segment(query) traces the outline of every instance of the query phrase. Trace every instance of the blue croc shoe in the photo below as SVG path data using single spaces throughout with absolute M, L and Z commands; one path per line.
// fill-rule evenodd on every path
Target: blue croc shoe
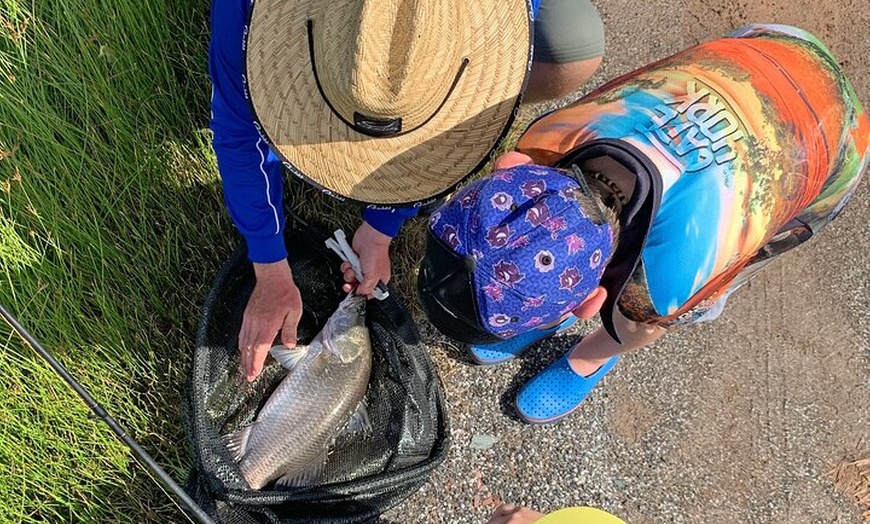
M 468 351 L 471 359 L 476 363 L 482 365 L 492 365 L 504 363 L 514 358 L 526 349 L 535 343 L 555 333 L 566 329 L 573 325 L 578 317 L 571 315 L 570 317 L 558 325 L 548 329 L 534 329 L 509 339 L 492 344 L 482 345 L 470 345 Z
M 570 365 L 568 358 L 569 352 L 535 376 L 520 389 L 516 399 L 516 408 L 520 417 L 526 422 L 532 424 L 544 424 L 559 421 L 577 409 L 593 389 L 618 361 L 617 355 L 611 358 L 590 376 L 584 377 L 576 373 Z

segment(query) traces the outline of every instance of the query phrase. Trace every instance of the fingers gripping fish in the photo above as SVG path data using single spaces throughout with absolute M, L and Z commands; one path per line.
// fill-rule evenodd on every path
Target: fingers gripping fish
M 258 490 L 277 478 L 279 484 L 298 486 L 317 483 L 329 443 L 348 425 L 367 424 L 362 406 L 370 375 L 372 363 L 371 341 L 365 322 L 366 299 L 349 294 L 339 305 L 336 311 L 308 346 L 290 349 L 277 345 L 269 352 L 289 371 L 258 414 L 254 423 L 225 437 L 228 446 L 233 453 L 248 484 Z

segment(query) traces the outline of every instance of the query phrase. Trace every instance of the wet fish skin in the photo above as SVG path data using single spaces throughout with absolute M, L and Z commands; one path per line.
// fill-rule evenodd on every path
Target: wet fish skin
M 372 364 L 371 342 L 365 323 L 365 298 L 350 295 L 342 301 L 321 331 L 307 347 L 296 350 L 284 350 L 284 356 L 295 351 L 302 356 L 285 377 L 258 414 L 254 423 L 228 437 L 228 447 L 237 454 L 240 469 L 251 488 L 258 490 L 279 477 L 299 478 L 322 461 L 328 445 L 348 421 L 360 405 L 366 392 Z

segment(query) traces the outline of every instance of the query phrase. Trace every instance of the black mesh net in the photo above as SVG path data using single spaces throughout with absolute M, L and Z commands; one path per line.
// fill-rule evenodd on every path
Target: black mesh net
M 188 438 L 195 460 L 186 490 L 217 521 L 224 524 L 247 523 L 351 523 L 370 521 L 420 488 L 446 454 L 447 438 L 446 412 L 438 379 L 428 353 L 420 344 L 416 328 L 394 288 L 385 301 L 368 301 L 367 320 L 373 347 L 373 368 L 365 400 L 372 429 L 368 435 L 338 436 L 330 448 L 323 480 L 319 485 L 303 488 L 250 490 L 220 437 L 250 422 L 282 378 L 285 370 L 270 359 L 260 378 L 250 385 L 240 376 L 237 340 L 244 309 L 254 285 L 254 273 L 242 249 L 233 255 L 216 278 L 203 310 L 185 403 Z M 343 297 L 338 258 L 323 246 L 327 235 L 319 228 L 290 221 L 286 235 L 290 264 L 305 307 L 298 329 L 299 343 L 307 343 L 317 334 Z

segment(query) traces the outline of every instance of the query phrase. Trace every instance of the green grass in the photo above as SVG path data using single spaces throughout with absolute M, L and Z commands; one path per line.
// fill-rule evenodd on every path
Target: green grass
M 121 4 L 101 0 L 3 1 L 0 7 L 0 299 L 179 482 L 184 480 L 189 462 L 178 407 L 201 301 L 212 275 L 237 241 L 224 211 L 207 133 L 208 82 L 206 60 L 208 3 L 164 0 Z M 163 522 L 181 519 L 169 500 L 134 461 L 105 425 L 92 419 L 81 401 L 5 326 L 0 326 L 0 464 L 0 522 Z
M 120 3 L 106 0 L 0 0 L 0 300 L 178 482 L 183 484 L 190 464 L 179 407 L 201 305 L 213 275 L 239 241 L 224 209 L 207 126 L 209 83 L 207 73 L 208 1 L 158 0 Z M 172 522 L 184 520 L 168 498 L 102 422 L 95 420 L 79 398 L 4 323 L 0 327 L 0 522 Z M 294 180 L 287 184 L 297 211 L 348 231 L 358 223 L 358 212 Z M 421 252 L 424 227 L 419 219 L 394 244 L 394 280 L 408 297 L 413 290 L 415 262 Z

